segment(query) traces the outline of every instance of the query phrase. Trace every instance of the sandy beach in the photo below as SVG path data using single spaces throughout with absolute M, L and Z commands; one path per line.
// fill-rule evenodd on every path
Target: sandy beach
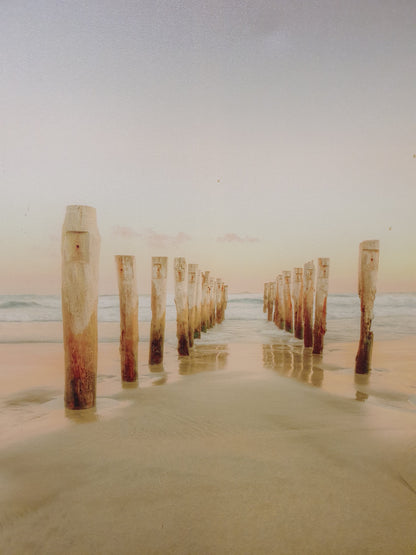
M 416 386 L 414 378 L 414 337 L 374 343 L 374 368 L 367 383 L 354 381 L 353 368 L 356 343 L 327 343 L 323 358 L 312 355 L 290 336 L 277 334 L 265 321 L 262 325 L 269 334 L 267 342 L 211 342 L 208 333 L 188 359 L 177 359 L 173 329 L 170 325 L 163 367 L 152 373 L 147 365 L 147 342 L 140 341 L 139 387 L 121 387 L 117 341 L 102 341 L 110 336 L 109 326 L 100 328 L 99 364 L 96 411 L 65 412 L 63 408 L 63 347 L 59 340 L 59 324 L 48 325 L 57 341 L 45 343 L 18 343 L 19 327 L 14 328 L 15 340 L 0 345 L 1 406 L 0 505 L 0 552 L 6 554 L 134 554 L 310 553 L 315 554 L 415 554 L 416 542 Z M 232 323 L 223 322 L 223 337 L 232 337 Z

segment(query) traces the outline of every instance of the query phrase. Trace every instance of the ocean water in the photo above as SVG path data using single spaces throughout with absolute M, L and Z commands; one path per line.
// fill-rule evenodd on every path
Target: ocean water
M 380 293 L 376 297 L 372 330 L 379 339 L 397 338 L 416 334 L 416 293 L 396 293 L 392 294 Z M 220 340 L 221 330 L 227 335 L 227 340 L 243 341 L 248 329 L 246 323 L 250 322 L 251 328 L 258 331 L 262 335 L 270 333 L 276 326 L 271 327 L 263 311 L 263 294 L 244 294 L 230 294 L 226 314 L 226 325 L 218 326 L 209 332 L 212 341 Z M 62 320 L 60 297 L 51 295 L 0 295 L 0 322 L 58 322 Z M 360 304 L 357 294 L 330 294 L 328 298 L 327 311 L 327 341 L 355 341 L 359 334 Z M 119 300 L 117 295 L 104 295 L 99 297 L 98 314 L 98 322 L 119 322 Z M 151 318 L 150 295 L 139 295 L 139 322 L 150 322 Z M 167 303 L 166 320 L 171 322 L 176 320 L 176 311 L 173 294 L 167 294 Z

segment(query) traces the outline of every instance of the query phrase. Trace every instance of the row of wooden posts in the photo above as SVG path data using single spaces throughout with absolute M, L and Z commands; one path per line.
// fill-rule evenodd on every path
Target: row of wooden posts
M 296 338 L 303 339 L 305 348 L 313 348 L 313 354 L 321 354 L 323 350 L 323 341 L 326 330 L 326 311 L 328 290 L 329 268 L 329 258 L 318 258 L 318 269 L 315 288 L 315 266 L 313 261 L 306 262 L 303 268 L 297 267 L 292 271 L 284 271 L 276 277 L 276 281 L 264 283 L 264 297 L 263 310 L 268 316 L 268 321 L 273 321 L 281 329 L 294 334 Z M 313 316 L 314 298 L 315 300 L 315 320 Z
M 305 348 L 312 348 L 313 354 L 322 354 L 326 327 L 326 316 L 328 289 L 329 267 L 329 258 L 318 258 L 318 269 L 315 287 L 315 266 L 313 261 L 307 262 L 303 268 L 294 268 L 293 273 L 289 271 L 284 271 L 276 277 L 276 281 L 264 283 L 264 297 L 263 310 L 268 316 L 268 321 L 273 321 L 281 329 L 294 334 L 296 338 L 303 339 Z M 373 337 L 371 327 L 376 290 L 379 260 L 379 240 L 368 240 L 360 243 L 359 250 L 358 279 L 358 290 L 361 306 L 360 338 L 355 365 L 355 372 L 359 374 L 367 374 L 371 368 Z M 315 317 L 313 321 L 313 312 L 315 300 Z
M 70 409 L 87 409 L 95 406 L 98 345 L 97 310 L 98 306 L 98 275 L 100 242 L 95 209 L 88 206 L 73 205 L 67 206 L 62 235 L 62 307 L 65 360 L 65 406 Z M 228 297 L 228 286 L 220 279 L 211 278 L 209 271 L 200 272 L 197 264 L 186 264 L 185 257 L 174 258 L 175 288 L 175 299 L 177 318 L 178 353 L 182 356 L 188 356 L 196 338 L 213 326 L 223 321 Z M 126 382 L 138 381 L 138 299 L 135 257 L 128 255 L 116 255 L 120 306 L 120 352 L 122 380 Z M 151 307 L 152 315 L 150 330 L 149 365 L 155 365 L 163 363 L 166 310 L 168 257 L 152 257 Z

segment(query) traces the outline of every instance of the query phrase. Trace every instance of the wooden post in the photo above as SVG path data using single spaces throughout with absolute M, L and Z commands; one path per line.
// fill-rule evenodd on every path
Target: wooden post
M 121 373 L 122 381 L 127 382 L 133 382 L 137 381 L 138 375 L 138 343 L 139 339 L 138 330 L 138 297 L 137 288 L 135 256 L 116 255 L 115 258 L 117 268 L 120 308 L 120 347 Z
M 303 273 L 303 268 L 294 268 L 293 273 L 293 291 L 292 293 L 293 297 L 294 319 L 294 333 L 295 337 L 299 339 L 303 339 Z
M 304 264 L 304 284 L 303 307 L 304 333 L 304 348 L 310 348 L 313 346 L 313 313 L 315 285 L 315 267 L 313 261 L 310 261 Z
M 195 321 L 194 338 L 201 338 L 201 313 L 202 291 L 202 276 L 200 271 L 198 270 L 197 274 L 196 289 L 196 293 L 195 316 Z
M 376 287 L 379 259 L 379 240 L 368 240 L 360 243 L 359 256 L 359 274 L 358 293 L 360 297 L 361 305 L 360 341 L 356 358 L 355 372 L 359 374 L 367 374 L 371 369 L 371 364 L 373 340 L 373 333 L 371 330 L 371 325 L 373 317 L 373 309 L 376 292 Z
M 201 274 L 202 276 L 202 292 L 201 315 L 201 331 L 206 333 L 209 326 L 209 278 L 210 272 L 206 271 Z
M 265 282 L 264 284 L 264 288 L 263 307 L 263 313 L 267 313 L 268 309 L 268 282 Z
M 291 289 L 291 271 L 283 271 L 282 276 L 283 274 L 283 287 L 284 303 L 285 325 L 285 331 L 292 333 L 293 331 L 293 319 L 292 312 Z
M 215 298 L 216 310 L 216 323 L 219 324 L 222 322 L 222 287 L 223 283 L 221 279 L 219 277 L 216 281 L 216 294 Z
M 228 290 L 229 286 L 228 285 L 224 285 L 224 318 L 225 316 L 225 311 L 227 307 L 228 303 Z
M 212 328 L 215 324 L 215 308 L 216 286 L 216 282 L 215 278 L 211 278 L 209 279 L 210 299 L 210 305 L 209 303 L 210 308 L 209 327 Z
M 273 319 L 274 298 L 274 283 L 272 282 L 268 282 L 268 321 L 272 321 Z
M 197 276 L 198 268 L 198 264 L 188 264 L 188 306 L 189 314 L 188 312 L 189 330 L 189 346 L 193 348 L 194 342 L 194 338 L 196 315 Z
M 181 257 L 176 257 L 174 261 L 175 287 L 175 301 L 177 317 L 177 328 L 178 354 L 182 356 L 189 356 L 189 330 L 188 297 L 187 267 L 185 258 Z
M 278 293 L 279 295 L 278 286 L 278 280 L 277 275 L 274 284 L 275 297 L 274 298 L 274 305 L 273 320 L 276 326 L 278 325 L 279 304 L 279 300 Z
M 277 277 L 278 297 L 278 305 L 277 324 L 279 328 L 283 330 L 285 327 L 285 316 L 284 293 L 284 286 L 283 275 L 279 274 Z
M 97 320 L 98 292 L 98 279 L 100 239 L 96 221 L 96 209 L 88 206 L 73 205 L 67 207 L 63 226 L 61 247 L 62 257 L 62 303 L 63 337 L 65 356 L 65 406 L 69 409 L 87 409 L 95 406 L 96 392 L 97 358 L 98 343 Z
M 313 354 L 322 354 L 323 348 L 324 336 L 326 332 L 326 323 L 327 301 L 328 289 L 329 267 L 329 258 L 318 258 L 318 265 L 316 289 L 315 304 L 315 319 L 314 326 L 313 349 Z
M 159 364 L 163 362 L 166 304 L 167 261 L 168 257 L 152 257 L 152 275 L 151 298 L 151 304 L 152 316 L 150 334 L 149 365 Z

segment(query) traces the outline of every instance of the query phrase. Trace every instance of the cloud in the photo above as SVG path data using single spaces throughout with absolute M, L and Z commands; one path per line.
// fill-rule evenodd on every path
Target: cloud
M 219 242 L 230 242 L 245 243 L 249 243 L 258 242 L 260 241 L 258 238 L 254 237 L 246 237 L 248 236 L 243 237 L 238 235 L 234 233 L 229 233 L 217 238 L 218 243 Z
M 148 229 L 141 235 L 147 242 L 150 247 L 157 248 L 165 248 L 170 247 L 177 246 L 191 239 L 191 236 L 183 232 L 179 232 L 175 235 L 161 234 L 156 232 L 152 229 Z
M 129 238 L 140 237 L 140 234 L 133 229 L 129 227 L 119 226 L 118 225 L 113 227 L 113 231 L 115 235 L 120 236 L 124 238 Z
M 144 240 L 151 248 L 165 248 L 177 246 L 187 241 L 191 240 L 191 236 L 183 232 L 179 232 L 175 235 L 162 234 L 158 233 L 152 229 L 146 229 L 142 232 L 138 232 L 129 227 L 120 226 L 116 226 L 112 228 L 115 235 L 125 238 L 139 238 Z

